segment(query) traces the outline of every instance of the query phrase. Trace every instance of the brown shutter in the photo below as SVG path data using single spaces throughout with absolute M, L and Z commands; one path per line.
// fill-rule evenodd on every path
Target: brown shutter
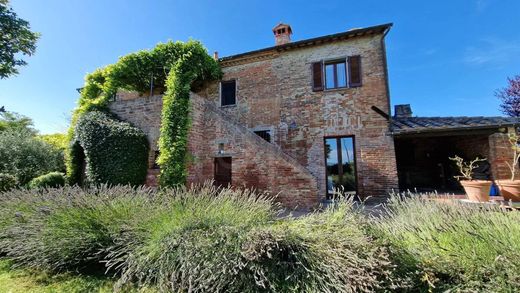
M 349 57 L 348 58 L 348 71 L 349 83 L 349 87 L 359 87 L 362 85 L 361 68 L 361 56 L 351 56 Z
M 323 83 L 323 75 L 322 62 L 316 62 L 312 64 L 313 86 L 313 91 L 323 91 L 324 88 Z

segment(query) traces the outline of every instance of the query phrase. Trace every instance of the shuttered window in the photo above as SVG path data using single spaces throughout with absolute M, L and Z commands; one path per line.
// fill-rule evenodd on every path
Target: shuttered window
M 349 83 L 349 87 L 359 87 L 362 85 L 361 70 L 361 57 L 359 56 L 352 56 L 348 57 L 348 69 Z
M 351 87 L 360 87 L 362 84 L 361 56 L 358 55 L 354 56 L 350 56 L 346 59 L 322 62 L 318 62 L 312 63 L 313 91 L 322 91 L 325 89 L 333 89 Z
M 344 58 L 343 60 L 331 61 L 325 63 L 325 85 L 326 89 L 330 89 L 343 88 L 347 87 L 346 72 L 346 61 Z
M 322 69 L 323 63 L 321 62 L 317 62 L 312 64 L 313 84 L 313 91 L 323 91 L 324 88 L 323 83 L 323 67 Z
M 236 83 L 235 79 L 230 81 L 222 81 L 221 84 L 221 106 L 226 106 L 235 105 L 236 103 Z

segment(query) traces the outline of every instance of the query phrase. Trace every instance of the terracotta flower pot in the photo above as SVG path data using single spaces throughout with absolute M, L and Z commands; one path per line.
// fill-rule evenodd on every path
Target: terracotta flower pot
M 503 196 L 504 200 L 516 202 L 520 202 L 520 180 L 497 180 L 496 182 L 498 186 L 500 193 L 501 196 Z
M 490 200 L 489 196 L 491 187 L 491 181 L 483 180 L 462 180 L 460 182 L 464 189 L 466 193 L 469 200 L 473 201 L 482 202 L 486 202 Z

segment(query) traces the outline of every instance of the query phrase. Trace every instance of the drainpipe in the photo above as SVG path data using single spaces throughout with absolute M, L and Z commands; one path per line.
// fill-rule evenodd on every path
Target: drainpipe
M 383 53 L 383 63 L 385 70 L 385 81 L 386 87 L 387 101 L 388 107 L 387 112 L 389 116 L 389 130 L 391 134 L 392 132 L 391 126 L 392 124 L 391 106 L 390 95 L 389 80 L 388 73 L 388 69 L 385 40 L 386 35 L 389 33 L 390 29 L 391 28 L 387 28 L 383 34 L 383 35 L 381 39 L 381 45 Z

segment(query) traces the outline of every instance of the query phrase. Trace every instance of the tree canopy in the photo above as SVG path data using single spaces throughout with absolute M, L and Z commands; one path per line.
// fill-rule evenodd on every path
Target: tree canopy
M 520 75 L 518 75 L 513 78 L 508 78 L 508 85 L 504 88 L 497 90 L 495 94 L 501 101 L 500 110 L 506 115 L 513 117 L 520 117 Z
M 22 131 L 24 132 L 28 132 L 32 134 L 36 134 L 36 130 L 33 127 L 33 123 L 32 119 L 23 115 L 13 112 L 5 111 L 0 111 L 0 132 L 5 131 L 13 131 L 18 132 Z
M 21 58 L 21 55 L 29 56 L 35 53 L 36 47 L 36 43 L 39 38 L 39 34 L 31 31 L 30 28 L 29 22 L 18 17 L 17 15 L 9 5 L 8 0 L 0 0 L 0 80 L 10 76 L 18 74 L 18 68 L 27 64 L 27 62 Z

